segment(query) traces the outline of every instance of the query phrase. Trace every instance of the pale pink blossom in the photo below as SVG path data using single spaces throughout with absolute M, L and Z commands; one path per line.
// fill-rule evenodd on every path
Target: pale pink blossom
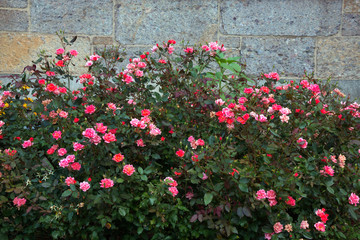
M 76 183 L 75 178 L 71 177 L 67 177 L 65 180 L 65 184 L 66 182 L 67 186 L 71 186 L 69 185 L 74 184 Z
M 289 116 L 285 115 L 281 115 L 280 118 L 281 122 L 283 122 L 288 123 L 289 119 Z
M 73 163 L 75 160 L 75 155 L 68 155 L 66 158 L 67 162 L 69 163 Z
M 77 142 L 74 142 L 73 145 L 74 151 L 80 151 L 80 150 L 84 149 L 85 146 Z
M 204 180 L 208 179 L 208 175 L 207 177 L 206 173 L 203 172 L 203 175 L 202 180 Z
M 98 145 L 101 141 L 101 137 L 96 134 L 95 135 L 94 137 L 90 139 L 90 142 L 95 145 Z
M 141 121 L 135 118 L 130 121 L 131 126 L 135 127 L 139 127 L 138 126 L 140 122 Z
M 96 123 L 96 129 L 95 127 L 96 131 L 97 131 L 104 134 L 107 130 L 107 126 L 104 126 L 103 123 Z
M 143 141 L 144 140 L 140 139 L 136 141 L 137 146 L 140 147 L 145 147 L 146 146 Z
M 301 148 L 307 148 L 308 143 L 305 139 L 301 138 L 300 137 L 297 141 L 297 142 Z
M 61 111 L 59 114 L 59 116 L 63 118 L 67 118 L 68 117 L 68 113 L 64 111 Z
M 0 128 L 6 123 L 2 121 L 1 121 L 0 122 Z
M 87 61 L 85 65 L 85 66 L 89 67 L 93 65 L 93 61 Z
M 139 68 L 144 68 L 148 65 L 144 62 L 139 62 L 138 65 Z
M 25 198 L 21 198 L 15 197 L 13 201 L 13 204 L 18 207 L 20 207 L 26 203 L 26 199 Z
M 194 197 L 194 194 L 192 192 L 188 192 L 187 194 L 186 192 L 186 198 L 190 200 Z
M 115 134 L 110 133 L 106 133 L 103 137 L 104 141 L 107 143 L 113 142 L 118 140 L 116 139 Z
M 29 140 L 25 141 L 24 141 L 22 145 L 23 148 L 27 148 L 33 145 L 33 143 Z
M 64 148 L 60 148 L 57 152 L 58 152 L 58 156 L 64 156 L 67 152 L 68 151 Z
M 350 197 L 349 198 L 349 204 L 351 204 L 357 206 L 358 203 L 359 205 L 359 195 L 358 197 L 355 193 L 351 193 Z
M 161 130 L 159 128 L 155 128 L 150 130 L 150 135 L 156 136 L 161 134 Z
M 266 197 L 266 198 L 271 199 L 275 199 L 276 197 L 276 192 L 273 190 L 269 190 L 268 192 L 267 190 Z
M 56 54 L 59 55 L 63 54 L 65 50 L 62 48 L 60 48 L 56 50 Z
M 276 205 L 277 203 L 278 202 L 274 199 L 269 199 L 269 206 L 271 207 Z
M 226 104 L 224 103 L 226 102 L 221 99 L 217 99 L 216 101 L 215 99 L 215 104 L 218 104 L 216 105 L 222 106 L 224 104 Z
M 264 239 L 265 238 L 267 240 L 271 240 L 272 239 L 272 235 L 274 235 L 274 231 L 273 233 L 265 233 Z
M 110 108 L 108 109 L 116 110 L 117 109 L 115 104 L 113 103 L 109 103 L 106 105 Z
M 339 166 L 342 168 L 346 167 L 345 166 L 346 157 L 344 155 L 340 154 L 338 158 L 339 160 Z
M 173 187 L 176 187 L 178 185 L 176 181 L 171 177 L 166 177 L 164 180 L 165 183 Z
M 283 228 L 283 225 L 279 222 L 278 222 L 274 224 L 273 228 L 275 233 L 279 233 L 282 232 Z
M 80 183 L 80 189 L 85 192 L 89 189 L 90 189 L 90 184 L 88 182 L 84 181 Z
M 96 135 L 96 133 L 94 129 L 92 128 L 89 128 L 85 129 L 82 133 L 83 136 L 90 139 L 94 138 Z
M 89 114 L 93 114 L 96 110 L 96 107 L 93 105 L 88 105 L 90 106 L 86 106 L 85 113 Z
M 69 164 L 66 158 L 61 160 L 60 159 L 59 166 L 63 168 L 70 166 L 69 165 Z
M 266 197 L 266 191 L 263 189 L 259 189 L 261 190 L 258 190 L 256 194 L 257 194 L 257 195 L 256 199 L 259 200 L 267 198 Z
M 124 173 L 129 176 L 131 176 L 135 171 L 135 167 L 134 169 L 133 165 L 127 164 L 129 165 L 125 165 L 123 169 L 123 173 Z
M 322 222 L 316 222 L 318 223 L 314 224 L 314 226 L 318 231 L 325 232 L 325 229 L 326 225 Z
M 100 184 L 101 188 L 108 188 L 113 187 L 114 183 L 113 180 L 105 178 L 101 180 Z
M 175 187 L 169 187 L 168 189 L 172 194 L 174 198 L 178 193 L 178 189 Z
M 96 61 L 102 57 L 96 54 L 93 55 L 91 55 L 90 58 L 91 61 Z
M 290 109 L 288 108 L 281 108 L 279 111 L 280 113 L 284 115 L 288 115 L 288 114 L 292 113 Z
M 309 225 L 307 221 L 305 220 L 303 220 L 300 225 L 300 229 L 305 229 L 309 228 Z

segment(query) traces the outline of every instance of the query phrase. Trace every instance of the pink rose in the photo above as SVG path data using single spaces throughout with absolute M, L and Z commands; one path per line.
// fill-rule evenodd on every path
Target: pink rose
M 90 188 L 90 184 L 88 182 L 84 181 L 80 183 L 80 189 L 85 192 Z
M 109 179 L 105 178 L 101 180 L 100 184 L 101 188 L 108 188 L 113 187 L 114 183 L 111 179 Z
M 133 165 L 127 164 L 129 165 L 125 165 L 123 169 L 123 173 L 124 173 L 129 176 L 131 176 L 135 171 L 135 167 L 134 169 Z
M 274 227 L 274 232 L 277 233 L 278 233 L 282 232 L 283 228 L 283 225 L 279 222 L 278 222 L 274 224 L 273 229 Z
M 350 197 L 349 198 L 349 204 L 351 204 L 357 206 L 358 203 L 359 205 L 359 195 L 358 197 L 355 193 L 351 193 Z
M 263 189 L 259 190 L 258 190 L 256 194 L 257 194 L 257 195 L 256 199 L 259 200 L 267 198 L 266 197 L 266 191 Z
M 65 184 L 66 182 L 67 186 L 70 186 L 71 184 L 75 184 L 76 182 L 75 178 L 71 177 L 67 177 L 65 180 Z

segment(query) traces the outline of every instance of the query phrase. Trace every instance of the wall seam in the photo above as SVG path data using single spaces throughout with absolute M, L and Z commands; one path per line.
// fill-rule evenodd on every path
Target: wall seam
M 30 7 L 31 9 L 31 4 L 30 0 L 28 0 L 27 8 L 28 16 L 28 33 L 32 32 L 31 31 L 31 26 L 32 28 L 31 21 L 31 11 Z

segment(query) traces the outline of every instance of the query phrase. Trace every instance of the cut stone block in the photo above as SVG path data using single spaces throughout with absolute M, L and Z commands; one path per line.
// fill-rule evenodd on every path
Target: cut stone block
M 28 19 L 28 14 L 26 11 L 12 10 L 6 10 L 0 9 L 0 31 L 13 31 L 17 32 L 22 31 L 27 31 L 28 29 L 29 24 Z
M 31 31 L 43 33 L 54 33 L 57 31 L 62 30 L 66 33 L 77 33 L 93 35 L 93 34 L 106 35 L 111 35 L 113 27 L 113 0 L 94 0 L 90 1 L 82 0 L 71 1 L 65 0 L 52 1 L 44 0 L 31 0 Z
M 347 36 L 360 36 L 360 14 L 354 13 L 347 13 L 343 16 L 342 35 Z
M 249 35 L 282 35 L 305 36 L 327 36 L 336 34 L 339 30 L 341 22 L 342 0 L 312 0 L 290 1 L 273 1 L 251 0 L 245 0 L 239 1 L 235 0 L 221 1 L 221 21 L 220 31 L 224 34 Z
M 309 72 L 314 71 L 314 62 L 315 40 L 311 38 L 256 38 L 246 37 L 242 39 L 241 55 L 244 61 L 245 60 L 247 65 L 246 72 L 250 74 L 259 74 L 262 72 L 266 73 L 274 71 L 278 72 L 282 76 L 294 76 L 299 77 L 303 76 L 305 70 Z
M 26 8 L 28 4 L 28 1 L 26 0 L 0 0 L 0 7 L 9 8 Z
M 347 12 L 356 12 L 360 13 L 360 0 L 344 0 L 344 11 Z
M 218 27 L 217 0 L 202 0 L 182 1 L 178 0 L 174 1 L 158 0 L 140 1 L 142 0 L 123 0 L 116 6 L 116 39 L 120 44 L 133 45 L 146 45 L 158 43 L 172 39 L 178 42 L 183 40 L 191 44 L 200 42 L 202 43 L 216 40 L 216 35 Z
M 338 37 L 334 38 L 319 39 L 317 43 L 317 63 L 316 76 L 322 78 L 326 78 L 331 75 L 333 79 L 338 80 L 358 80 L 360 75 L 360 39 L 357 37 Z

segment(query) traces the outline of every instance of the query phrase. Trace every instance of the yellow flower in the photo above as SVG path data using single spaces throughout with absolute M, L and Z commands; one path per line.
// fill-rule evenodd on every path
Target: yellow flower
M 36 116 L 37 116 L 37 113 L 36 112 L 32 113 Z
M 27 97 L 27 98 L 24 99 L 27 101 L 33 102 L 33 100 L 32 99 Z
M 24 108 L 27 108 L 27 104 L 25 102 L 23 105 Z
M 7 103 L 5 103 L 4 106 L 4 108 L 8 108 L 10 105 Z
M 29 87 L 26 85 L 25 84 L 22 88 L 25 90 L 31 88 Z

